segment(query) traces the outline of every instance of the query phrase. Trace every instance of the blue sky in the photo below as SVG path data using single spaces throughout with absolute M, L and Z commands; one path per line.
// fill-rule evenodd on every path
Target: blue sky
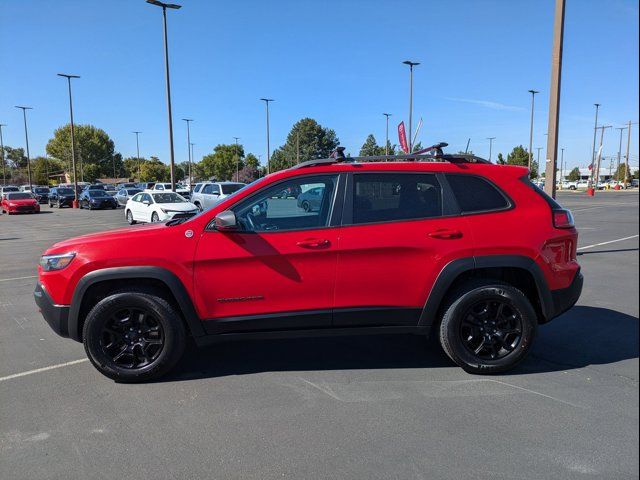
M 370 132 L 383 144 L 385 133 L 383 111 L 392 113 L 392 142 L 397 122 L 408 118 L 408 71 L 402 60 L 420 61 L 414 76 L 414 122 L 422 116 L 425 123 L 418 139 L 424 143 L 448 141 L 453 151 L 463 149 L 469 136 L 474 153 L 488 157 L 488 137 L 495 137 L 494 154 L 528 142 L 530 89 L 537 89 L 534 146 L 545 148 L 554 0 L 367 1 L 233 1 L 183 0 L 181 10 L 168 12 L 176 161 L 187 158 L 185 117 L 193 118 L 192 137 L 198 159 L 219 143 L 231 143 L 237 135 L 247 150 L 266 157 L 263 95 L 276 99 L 271 108 L 271 148 L 281 145 L 293 123 L 306 115 L 335 130 L 342 144 L 355 155 Z M 140 0 L 1 0 L 0 5 L 0 59 L 4 68 L 0 80 L 0 123 L 4 123 L 5 145 L 24 146 L 21 112 L 13 105 L 30 105 L 29 124 L 31 155 L 41 155 L 54 129 L 68 121 L 66 81 L 56 76 L 59 71 L 83 76 L 73 84 L 76 123 L 91 123 L 107 131 L 123 156 L 135 156 L 135 130 L 141 130 L 141 155 L 168 158 L 161 10 Z M 587 165 L 592 146 L 594 102 L 601 103 L 601 122 L 615 126 L 638 119 L 638 1 L 629 0 L 567 0 L 560 136 L 568 165 Z M 605 156 L 618 153 L 618 131 L 605 133 Z M 634 126 L 631 163 L 638 166 L 638 126 Z

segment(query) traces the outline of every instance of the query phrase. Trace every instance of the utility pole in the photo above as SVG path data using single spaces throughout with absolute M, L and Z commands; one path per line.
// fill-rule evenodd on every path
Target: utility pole
M 619 143 L 619 147 L 617 157 L 616 179 L 618 183 L 617 185 L 617 189 L 619 189 L 620 185 L 619 186 L 620 180 L 620 171 L 621 157 L 622 141 L 623 131 L 628 128 L 626 127 L 616 127 L 616 129 L 620 131 Z M 626 184 L 626 179 L 622 180 L 625 181 L 625 186 Z
M 183 118 L 182 120 L 186 122 L 187 128 L 187 136 L 188 158 L 188 170 L 189 188 L 192 189 L 192 159 L 191 152 L 190 129 L 190 122 L 194 121 L 192 119 Z
M 610 125 L 608 126 L 597 127 L 601 129 L 601 135 L 596 162 L 596 166 L 594 170 L 595 174 L 595 190 L 597 190 L 598 185 L 600 177 L 600 167 L 602 155 L 603 138 L 605 129 L 613 127 Z
M 629 176 L 629 157 L 630 153 L 631 133 L 631 125 L 638 125 L 638 122 L 633 122 L 629 121 L 627 125 L 628 134 L 628 138 L 626 151 L 625 162 L 625 174 L 623 180 L 624 187 L 626 190 L 626 183 Z
M 269 109 L 269 103 L 275 100 L 274 99 L 266 98 L 261 98 L 260 100 L 265 102 L 266 110 L 266 127 L 267 143 L 266 141 L 267 147 L 267 166 L 266 164 L 267 170 L 267 174 L 271 173 L 270 172 L 270 142 Z
M 532 154 L 533 146 L 532 148 L 533 142 L 534 115 L 535 95 L 540 92 L 532 89 L 527 92 L 531 93 L 531 103 L 530 124 L 530 128 L 529 151 L 529 158 L 528 167 L 530 171 L 532 166 L 533 158 L 533 152 Z
M 561 153 L 560 172 L 560 180 L 559 184 L 560 186 L 560 190 L 562 190 L 562 184 L 564 180 L 564 148 L 561 148 Z
M 592 172 L 595 167 L 596 144 L 596 137 L 598 125 L 598 116 L 599 108 L 602 104 L 596 103 L 593 105 L 596 107 L 595 116 L 594 133 L 593 137 L 592 158 L 592 163 L 591 161 L 592 168 Z
M 164 52 L 165 62 L 166 84 L 167 107 L 168 115 L 169 143 L 170 165 L 170 170 L 171 190 L 175 192 L 175 173 L 174 150 L 173 137 L 172 114 L 171 104 L 170 81 L 169 59 L 168 48 L 167 26 L 166 13 L 167 8 L 172 9 L 180 9 L 182 5 L 164 3 L 157 0 L 147 0 L 147 3 L 161 7 L 163 12 Z
M 560 104 L 563 49 L 564 22 L 565 16 L 565 0 L 556 0 L 554 23 L 554 38 L 553 42 L 549 104 L 548 131 L 545 170 L 545 185 L 544 189 L 547 194 L 555 199 L 556 185 L 557 161 Z
M 486 138 L 488 139 L 490 143 L 489 150 L 489 159 L 488 157 L 489 162 L 491 162 L 492 156 L 492 146 L 493 140 L 497 137 L 490 137 Z
M 29 150 L 28 133 L 26 115 L 26 110 L 31 109 L 33 107 L 20 106 L 16 106 L 16 108 L 22 109 L 23 113 L 24 125 L 25 133 L 26 149 L 27 163 L 28 179 L 30 190 L 32 192 L 32 181 L 30 163 L 30 155 Z
M 407 61 L 402 62 L 410 67 L 410 81 L 409 104 L 409 119 L 408 130 L 409 154 L 413 153 L 412 136 L 412 120 L 413 98 L 413 67 L 421 64 L 420 63 L 407 60 Z
M 385 155 L 389 155 L 388 147 L 389 145 L 389 117 L 393 115 L 389 113 L 383 113 L 383 114 L 386 118 L 386 134 L 385 151 Z
M 194 153 L 194 147 L 195 143 L 190 143 L 191 155 L 192 159 L 195 160 Z
M 233 137 L 235 140 L 235 146 L 236 166 L 236 182 L 240 181 L 239 180 L 239 164 L 238 145 L 238 141 L 240 137 Z
M 137 152 L 138 172 L 138 180 L 141 181 L 141 162 L 139 148 L 139 134 L 143 132 L 137 131 L 135 131 L 131 133 L 134 133 L 136 136 L 136 146 Z
M 0 124 L 0 160 L 2 163 L 3 187 L 4 186 L 6 185 L 6 170 L 4 150 L 2 131 L 2 127 L 8 125 L 4 124 Z
M 540 175 L 540 164 L 539 162 L 540 152 L 543 147 L 536 147 L 537 153 L 536 162 L 537 172 L 537 176 L 539 179 Z
M 58 76 L 66 78 L 68 82 L 69 107 L 70 115 L 71 150 L 74 193 L 73 208 L 78 208 L 79 204 L 78 199 L 77 170 L 76 165 L 75 144 L 73 110 L 71 83 L 71 79 L 81 78 L 77 75 L 63 74 L 57 74 Z

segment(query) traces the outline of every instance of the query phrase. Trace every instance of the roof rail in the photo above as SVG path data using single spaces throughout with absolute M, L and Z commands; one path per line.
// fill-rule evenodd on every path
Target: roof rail
M 442 147 L 447 144 L 441 143 L 412 154 L 389 155 L 369 156 L 344 157 L 343 147 L 338 147 L 343 150 L 334 152 L 330 158 L 318 159 L 306 161 L 291 167 L 291 169 L 296 169 L 314 166 L 327 165 L 341 163 L 389 162 L 415 161 L 422 162 L 436 162 L 463 163 L 492 164 L 487 160 L 472 154 L 442 154 Z M 436 153 L 425 153 L 432 151 Z

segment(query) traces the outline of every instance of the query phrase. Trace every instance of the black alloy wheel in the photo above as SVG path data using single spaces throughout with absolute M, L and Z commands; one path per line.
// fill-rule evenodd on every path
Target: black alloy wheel
M 522 319 L 518 311 L 506 302 L 499 300 L 483 300 L 471 306 L 464 314 L 460 326 L 460 335 L 465 348 L 479 358 L 486 360 L 494 360 L 503 358 L 517 348 L 522 338 Z
M 157 359 L 163 349 L 165 336 L 162 326 L 152 312 L 142 308 L 125 308 L 115 312 L 103 326 L 101 338 L 101 344 L 102 352 L 118 367 L 128 369 L 137 369 L 147 366 Z

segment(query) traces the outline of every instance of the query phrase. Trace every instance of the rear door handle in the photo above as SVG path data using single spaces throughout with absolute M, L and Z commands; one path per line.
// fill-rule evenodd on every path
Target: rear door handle
M 326 247 L 330 245 L 330 241 L 326 239 L 319 239 L 311 238 L 313 239 L 308 239 L 297 242 L 296 245 L 303 248 L 307 248 L 311 249 L 318 248 L 322 248 Z
M 429 233 L 428 236 L 432 238 L 449 240 L 454 239 L 458 239 L 463 237 L 463 233 L 459 230 L 447 229 L 441 229 Z

